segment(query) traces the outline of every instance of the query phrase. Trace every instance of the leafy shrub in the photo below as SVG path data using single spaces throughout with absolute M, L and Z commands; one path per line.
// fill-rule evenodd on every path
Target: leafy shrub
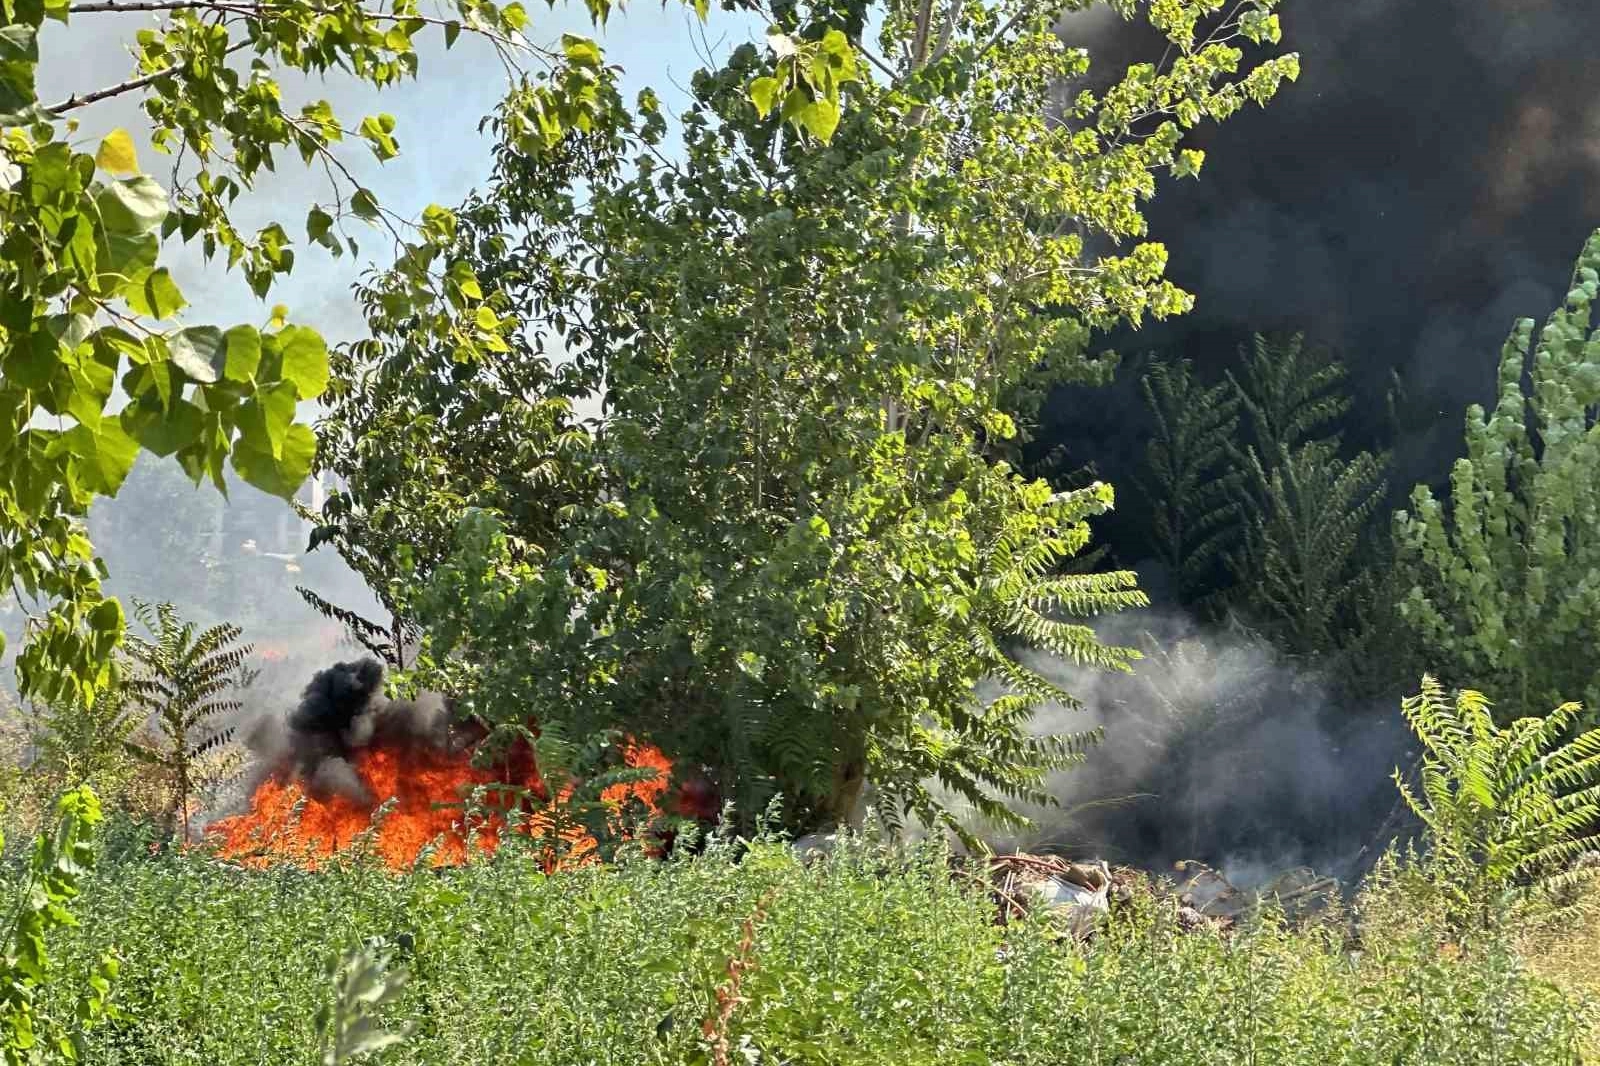
M 195 624 L 181 619 L 171 602 L 152 606 L 139 602 L 134 613 L 150 633 L 149 639 L 130 633 L 128 646 L 134 669 L 124 683 L 129 702 L 150 714 L 154 734 L 148 741 L 128 744 L 128 750 L 155 768 L 171 784 L 172 815 L 184 838 L 188 839 L 192 803 L 207 786 L 220 782 L 238 767 L 239 755 L 228 751 L 233 729 L 224 722 L 243 706 L 227 695 L 250 685 L 255 678 L 247 663 L 253 647 L 236 643 L 243 632 L 232 623 L 220 623 L 198 632 Z
M 1396 773 L 1396 783 L 1406 804 L 1421 821 L 1440 882 L 1456 905 L 1486 918 L 1495 902 L 1525 894 L 1530 889 L 1560 890 L 1600 875 L 1600 866 L 1573 866 L 1574 861 L 1597 844 L 1594 827 L 1600 811 L 1600 730 L 1568 736 L 1581 711 L 1578 704 L 1565 704 L 1543 718 L 1521 718 L 1502 729 L 1493 722 L 1488 701 L 1479 693 L 1464 690 L 1451 702 L 1435 679 L 1424 677 L 1419 694 L 1402 702 L 1405 718 L 1424 746 L 1420 787 L 1414 790 Z
M 1181 933 L 1171 909 L 1145 897 L 1084 950 L 1060 944 L 1043 925 L 994 926 L 988 904 L 951 874 L 943 851 L 887 852 L 849 842 L 828 859 L 803 866 L 787 848 L 756 842 L 735 862 L 731 845 L 715 839 L 701 858 L 542 875 L 535 857 L 509 845 L 494 859 L 463 868 L 396 875 L 354 860 L 312 875 L 289 869 L 249 873 L 193 854 L 139 858 L 99 870 L 85 896 L 86 922 L 61 948 L 72 959 L 91 959 L 111 941 L 127 946 L 119 996 L 127 1016 L 92 1034 L 91 1061 L 105 1065 L 309 1063 L 320 1045 L 316 1015 L 330 995 L 321 958 L 380 937 L 411 975 L 404 993 L 367 1015 L 378 1030 L 415 1026 L 405 1046 L 375 1051 L 371 1063 L 440 1064 L 702 1063 L 879 1064 L 1100 1062 L 1155 1066 L 1194 1060 L 1296 1063 L 1574 1063 L 1574 1009 L 1557 991 L 1528 977 L 1508 950 L 1442 958 L 1432 938 L 1400 936 L 1374 944 L 1355 962 L 1336 925 L 1297 930 L 1272 919 L 1234 935 Z
M 78 924 L 67 905 L 77 898 L 95 852 L 93 833 L 102 819 L 98 799 L 91 789 L 81 788 L 64 794 L 56 805 L 57 824 L 54 831 L 36 838 L 30 857 L 16 877 L 17 900 L 0 946 L 0 1052 L 7 1066 L 94 1061 L 85 1054 L 89 1029 L 116 1014 L 108 997 L 120 965 L 114 953 L 107 952 L 87 962 L 82 982 L 68 982 L 72 998 L 62 1002 L 69 990 L 50 978 L 59 975 L 47 948 L 46 935 Z

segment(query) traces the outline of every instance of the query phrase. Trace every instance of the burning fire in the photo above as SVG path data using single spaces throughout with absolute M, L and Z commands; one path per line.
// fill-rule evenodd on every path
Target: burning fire
M 491 770 L 473 765 L 470 752 L 403 743 L 373 745 L 351 753 L 350 764 L 370 800 L 340 790 L 318 795 L 286 772 L 269 776 L 256 787 L 247 812 L 212 823 L 207 832 L 221 855 L 259 868 L 289 861 L 313 869 L 322 861 L 365 840 L 391 869 L 412 867 L 431 844 L 433 865 L 456 865 L 466 860 L 469 844 L 492 854 L 507 823 L 502 814 L 479 820 L 466 832 L 463 799 L 475 788 L 499 783 L 519 786 L 546 803 L 521 805 L 519 831 L 543 835 L 568 798 L 570 789 L 557 796 L 553 805 L 528 752 Z M 632 743 L 624 750 L 625 765 L 657 770 L 653 779 L 608 787 L 601 795 L 606 804 L 620 806 L 632 798 L 656 815 L 673 766 L 657 747 Z M 597 844 L 581 827 L 569 827 L 560 832 L 566 865 L 593 861 Z

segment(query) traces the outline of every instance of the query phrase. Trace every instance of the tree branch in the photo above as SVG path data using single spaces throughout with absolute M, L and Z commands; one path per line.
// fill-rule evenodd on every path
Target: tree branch
M 189 10 L 205 10 L 260 20 L 274 13 L 291 9 L 294 5 L 284 3 L 238 2 L 231 0 L 90 0 L 70 6 L 68 14 L 143 12 L 165 12 Z M 387 22 L 415 22 L 442 27 L 450 24 L 452 20 L 424 14 L 398 14 L 362 8 L 358 13 L 364 18 Z M 533 46 L 530 42 L 513 40 L 479 26 L 472 26 L 462 23 L 462 28 L 510 49 L 524 48 L 542 55 L 548 54 L 546 49 Z
M 963 0 L 951 0 L 947 11 L 944 25 L 941 29 L 940 36 L 928 60 L 928 66 L 934 64 L 941 60 L 948 50 L 956 27 L 963 11 Z
M 43 109 L 49 114 L 58 115 L 113 97 L 141 89 L 161 79 L 181 72 L 188 65 L 186 61 L 96 91 L 81 95 L 75 94 L 62 102 Z M 249 46 L 250 40 L 242 40 L 229 46 L 223 54 L 227 55 Z

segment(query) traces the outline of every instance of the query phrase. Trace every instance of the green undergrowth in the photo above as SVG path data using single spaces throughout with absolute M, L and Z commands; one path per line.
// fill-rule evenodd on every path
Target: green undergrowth
M 764 1063 L 985 1064 L 1364 1063 L 1573 1063 L 1576 1018 L 1563 994 L 1528 975 L 1492 938 L 1464 950 L 1446 949 L 1422 928 L 1350 949 L 1342 919 L 1295 930 L 1269 918 L 1230 934 L 1181 934 L 1168 904 L 1141 896 L 1087 949 L 1058 943 L 1043 924 L 997 928 L 983 898 L 949 874 L 946 856 L 934 849 L 890 856 L 863 845 L 805 867 L 779 845 L 757 845 L 736 860 L 726 848 L 693 860 L 541 875 L 531 859 L 509 854 L 467 868 L 396 875 L 359 863 L 320 872 L 248 872 L 197 856 L 149 856 L 136 849 L 103 860 L 84 888 L 79 925 L 52 944 L 68 971 L 89 967 L 111 948 L 123 959 L 114 999 L 123 1017 L 92 1032 L 88 1061 L 107 1066 L 307 1064 L 317 1061 L 315 1015 L 329 999 L 326 959 L 366 940 L 381 939 L 412 974 L 403 994 L 381 1010 L 385 1025 L 414 1027 L 409 1040 L 366 1061 L 408 1066 L 514 1064 Z

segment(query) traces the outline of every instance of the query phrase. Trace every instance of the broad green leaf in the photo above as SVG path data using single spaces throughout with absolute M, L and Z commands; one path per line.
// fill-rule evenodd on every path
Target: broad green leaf
M 312 241 L 320 243 L 328 236 L 334 221 L 331 215 L 315 204 L 308 212 L 306 226 L 308 238 Z
M 147 450 L 160 457 L 166 457 L 197 442 L 205 429 L 205 415 L 196 405 L 181 397 L 173 400 L 169 412 L 143 404 L 134 404 L 124 409 L 120 416 L 123 429 Z
M 69 371 L 70 391 L 65 404 L 66 410 L 81 424 L 97 429 L 100 423 L 105 406 L 113 390 L 115 378 L 113 369 L 93 359 L 81 361 Z
M 223 334 L 219 328 L 211 326 L 197 326 L 183 329 L 168 338 L 170 361 L 192 381 L 205 384 L 215 383 L 219 379 L 223 361 Z
M 847 58 L 853 58 L 854 53 L 845 34 L 837 28 L 829 28 L 824 34 L 820 43 L 821 52 L 836 57 Z
M 288 500 L 298 491 L 310 475 L 316 452 L 316 440 L 311 430 L 303 424 L 295 424 L 285 433 L 280 458 L 275 459 L 270 452 L 243 438 L 236 442 L 232 452 L 232 466 L 244 481 L 269 494 Z
M 449 273 L 450 278 L 464 298 L 472 300 L 481 300 L 483 296 L 481 287 L 471 266 L 464 260 L 457 260 L 451 266 Z
M 133 140 L 127 131 L 119 127 L 106 136 L 100 145 L 96 155 L 96 165 L 106 172 L 116 174 L 136 174 L 139 170 L 137 155 Z
M 166 191 L 157 183 L 145 175 L 112 182 L 104 186 L 95 197 L 95 203 L 107 232 L 117 236 L 134 237 L 158 231 L 168 213 L 168 201 Z
M 249 447 L 269 453 L 276 462 L 282 459 L 285 436 L 294 420 L 296 405 L 295 387 L 288 382 L 281 382 L 260 389 L 239 408 L 238 421 L 241 442 L 248 442 Z
M 157 320 L 167 319 L 188 304 L 173 281 L 167 268 L 163 267 L 152 272 L 140 283 L 127 286 L 122 293 L 127 303 L 136 313 L 149 316 Z
M 282 360 L 280 372 L 283 380 L 293 384 L 302 400 L 314 399 L 322 394 L 329 380 L 328 352 L 324 339 L 313 330 L 302 326 L 289 326 L 274 337 Z
M 133 235 L 117 235 L 102 229 L 97 231 L 99 242 L 96 266 L 99 274 L 97 283 L 106 293 L 116 293 L 122 286 L 141 282 L 154 268 L 158 258 L 160 241 L 156 233 Z
M 5 378 L 29 390 L 43 390 L 49 388 L 61 366 L 63 353 L 59 339 L 48 330 L 34 330 L 23 343 L 11 345 L 0 364 L 4 366 Z
M 816 98 L 800 112 L 800 121 L 811 134 L 824 143 L 829 143 L 840 121 L 840 111 L 836 104 L 825 98 Z
M 131 468 L 139 450 L 139 444 L 124 431 L 118 420 L 102 420 L 98 432 L 80 424 L 64 434 L 68 449 L 77 460 L 74 466 L 79 483 L 98 495 L 115 496 Z
M 260 333 L 253 326 L 241 325 L 232 328 L 224 335 L 225 355 L 224 376 L 229 380 L 243 383 L 252 381 L 260 362 L 262 346 Z
M 113 598 L 103 600 L 88 613 L 88 620 L 91 628 L 97 632 L 105 634 L 114 634 L 121 633 L 125 627 L 125 617 L 119 601 Z

